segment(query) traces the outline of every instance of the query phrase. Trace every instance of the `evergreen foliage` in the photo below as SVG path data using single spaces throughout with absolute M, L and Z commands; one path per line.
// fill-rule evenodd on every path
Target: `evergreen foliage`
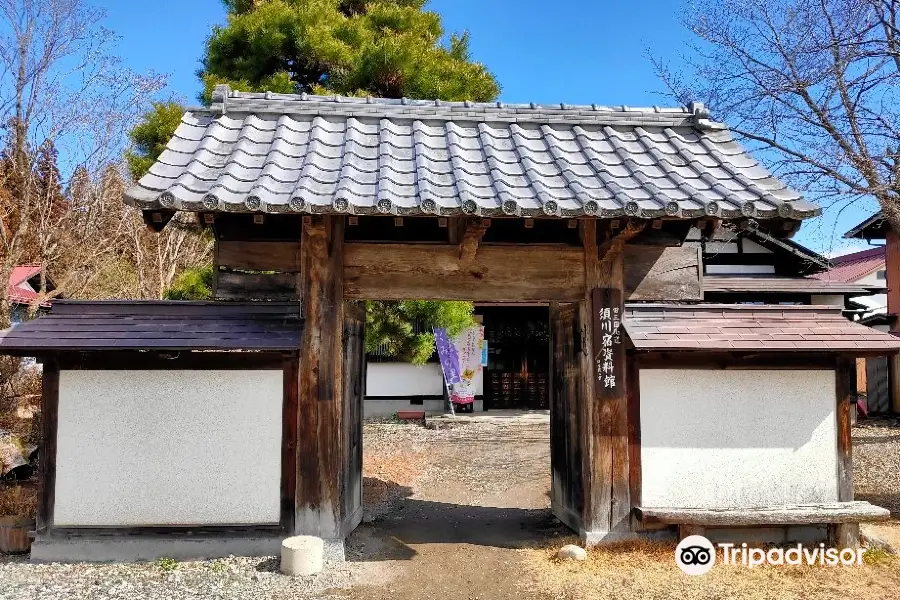
M 208 105 L 216 84 L 227 84 L 237 91 L 332 94 L 397 98 L 490 101 L 498 97 L 500 89 L 493 75 L 481 64 L 471 60 L 468 33 L 446 35 L 439 14 L 424 9 L 425 0 L 223 0 L 228 12 L 226 24 L 216 27 L 208 40 L 198 75 L 203 86 L 199 99 Z M 367 349 L 418 364 L 425 363 L 434 351 L 433 327 L 446 327 L 454 334 L 473 323 L 471 302 L 411 302 L 367 302 Z M 142 176 L 159 156 L 179 123 L 183 108 L 174 103 L 159 103 L 131 133 L 135 148 L 128 158 L 134 178 Z M 209 293 L 204 271 L 186 271 L 165 294 L 170 299 L 207 298 Z
M 178 275 L 171 286 L 165 290 L 163 297 L 167 300 L 208 300 L 212 297 L 213 277 L 213 266 L 206 266 L 187 268 Z

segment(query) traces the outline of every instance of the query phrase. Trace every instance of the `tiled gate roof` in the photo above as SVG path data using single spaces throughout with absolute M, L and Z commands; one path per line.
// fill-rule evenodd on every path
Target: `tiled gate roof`
M 217 88 L 212 108 L 188 112 L 158 162 L 126 195 L 126 202 L 144 209 L 158 209 L 367 214 L 459 214 L 527 216 L 613 216 L 694 218 L 701 216 L 806 218 L 820 211 L 773 176 L 736 142 L 726 126 L 710 121 L 708 113 L 699 103 L 685 109 L 452 102 L 243 93 Z

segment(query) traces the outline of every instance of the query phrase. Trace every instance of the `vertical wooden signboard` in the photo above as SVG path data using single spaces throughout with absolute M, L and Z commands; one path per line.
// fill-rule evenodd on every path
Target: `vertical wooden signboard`
M 593 332 L 594 386 L 595 397 L 601 405 L 611 399 L 624 398 L 625 392 L 624 380 L 625 354 L 622 340 L 621 327 L 623 312 L 623 291 L 617 288 L 597 288 L 592 291 Z
M 595 457 L 599 467 L 592 482 L 598 501 L 595 508 L 608 513 L 594 516 L 595 524 L 608 532 L 630 528 L 631 504 L 630 500 L 627 417 L 625 347 L 623 339 L 622 322 L 624 315 L 624 298 L 622 288 L 594 288 L 591 293 L 593 389 L 594 415 L 598 435 Z

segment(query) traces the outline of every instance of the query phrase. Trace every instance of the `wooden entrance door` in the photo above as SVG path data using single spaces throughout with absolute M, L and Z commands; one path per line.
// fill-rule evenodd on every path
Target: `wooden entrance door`
M 578 303 L 564 305 L 554 304 L 550 306 L 550 397 L 551 431 L 551 501 L 553 513 L 564 523 L 577 532 L 582 529 L 583 502 L 582 455 L 579 417 L 582 368 L 581 364 L 582 338 Z
M 342 535 L 346 536 L 359 524 L 362 514 L 362 467 L 363 453 L 362 440 L 363 404 L 365 380 L 365 311 L 362 305 L 352 302 L 346 302 L 344 306 L 343 351 L 343 435 L 344 469 L 341 482 L 341 511 Z

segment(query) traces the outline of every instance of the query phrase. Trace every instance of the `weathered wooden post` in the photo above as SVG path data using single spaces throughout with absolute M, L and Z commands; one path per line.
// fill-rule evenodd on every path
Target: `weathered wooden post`
M 629 225 L 621 230 L 611 229 L 604 244 L 598 246 L 596 221 L 585 221 L 582 227 L 585 261 L 585 298 L 578 304 L 583 333 L 581 408 L 580 412 L 584 506 L 582 523 L 583 535 L 587 544 L 631 536 L 630 520 L 631 506 L 629 480 L 628 412 L 626 399 L 625 352 L 621 325 L 624 312 L 624 249 L 627 241 L 639 233 L 643 226 Z
M 341 489 L 343 442 L 342 436 L 343 290 L 343 248 L 344 216 L 305 216 L 302 225 L 300 267 L 301 299 L 304 328 L 300 353 L 298 382 L 296 511 L 295 533 L 317 536 L 329 541 L 342 540 Z

